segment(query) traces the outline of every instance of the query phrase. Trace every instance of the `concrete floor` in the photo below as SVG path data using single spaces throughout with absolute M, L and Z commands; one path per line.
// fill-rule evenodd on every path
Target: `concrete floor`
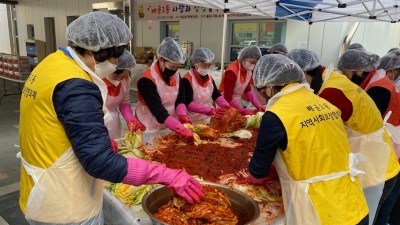
M 19 151 L 19 129 L 18 131 L 19 123 L 19 106 L 20 96 L 19 94 L 2 97 L 4 94 L 3 79 L 0 78 L 0 97 L 1 101 L 0 108 L 0 225 L 29 225 L 26 221 L 19 207 L 18 201 L 19 195 L 20 165 L 21 165 L 20 160 L 16 158 L 16 155 Z M 5 80 L 5 84 L 7 95 L 10 94 L 19 93 L 19 89 L 17 83 Z M 136 92 L 131 91 L 131 101 L 133 107 L 136 100 Z M 126 127 L 125 123 L 122 124 Z
M 19 124 L 19 107 L 20 95 L 13 95 L 11 96 L 6 96 L 1 99 L 0 112 L 0 225 L 28 225 L 18 205 L 20 172 L 20 160 L 15 157 L 18 152 L 19 138 L 18 126 Z M 18 93 L 19 91 L 17 83 L 9 81 L 5 81 L 7 94 Z M 0 98 L 3 96 L 4 92 L 3 84 L 4 80 L 0 78 Z

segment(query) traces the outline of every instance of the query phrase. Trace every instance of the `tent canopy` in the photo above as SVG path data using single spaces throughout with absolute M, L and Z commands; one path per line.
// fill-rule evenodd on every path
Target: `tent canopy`
M 201 6 L 209 8 L 224 9 L 228 9 L 233 12 L 250 14 L 278 19 L 290 19 L 301 20 L 309 22 L 332 21 L 354 22 L 383 21 L 395 23 L 400 21 L 400 13 L 397 0 L 279 0 L 281 1 L 273 0 L 266 1 L 264 0 L 167 0 L 169 1 L 192 5 Z

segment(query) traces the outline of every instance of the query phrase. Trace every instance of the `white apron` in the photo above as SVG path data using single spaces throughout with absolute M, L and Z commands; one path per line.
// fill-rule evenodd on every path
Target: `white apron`
M 369 212 L 369 224 L 372 225 L 381 196 L 383 191 L 390 154 L 390 150 L 383 138 L 384 134 L 384 127 L 370 134 L 363 134 L 353 130 L 349 127 L 345 126 L 349 140 L 351 152 L 359 154 L 359 161 L 357 165 L 357 168 L 365 172 L 359 176 L 360 183 L 367 201 Z M 333 66 L 331 63 L 327 69 L 325 78 L 323 82 L 324 83 L 328 80 L 333 70 Z M 382 74 L 378 69 L 377 76 L 370 80 L 376 81 L 378 78 L 382 78 Z
M 400 158 L 400 126 L 395 126 L 389 123 L 385 123 L 385 127 L 387 130 L 391 138 L 393 146 L 395 150 L 396 154 L 397 157 Z M 386 115 L 384 119 L 384 121 L 387 121 L 390 117 L 392 113 L 392 111 L 389 111 Z
M 211 76 L 210 77 L 206 87 L 203 87 L 199 85 L 194 74 L 193 73 L 193 69 L 189 69 L 189 73 L 192 79 L 193 99 L 193 101 L 200 104 L 208 107 L 212 107 L 211 103 L 212 95 L 214 88 Z M 211 117 L 204 114 L 203 114 L 192 112 L 188 112 L 188 116 L 194 121 L 192 122 L 201 122 L 208 123 L 210 118 Z
M 79 161 L 76 157 L 71 146 L 51 167 L 44 169 L 36 167 L 26 162 L 22 157 L 21 153 L 17 153 L 17 157 L 21 159 L 22 164 L 35 183 L 29 195 L 26 212 L 26 218 L 31 225 L 36 225 L 42 222 L 55 224 L 88 225 L 103 224 L 102 204 L 103 198 L 103 194 L 102 190 L 104 186 L 103 181 L 95 178 L 86 173 Z M 71 47 L 67 47 L 67 50 L 78 65 L 89 74 L 93 81 L 100 89 L 103 101 L 104 120 L 106 124 L 110 119 L 110 115 L 105 105 L 107 94 L 107 88 L 104 82 L 91 70 L 85 65 Z M 53 205 L 54 199 L 64 204 Z M 62 178 L 62 183 L 59 178 Z
M 175 103 L 178 95 L 179 89 L 179 72 L 176 72 L 171 78 L 176 78 L 176 86 L 171 86 L 167 85 L 157 73 L 155 68 L 157 61 L 150 66 L 151 75 L 155 81 L 155 84 L 162 103 L 165 108 L 168 112 L 170 116 L 177 118 L 175 110 Z M 136 108 L 136 113 L 137 117 L 140 121 L 146 128 L 145 133 L 153 133 L 161 129 L 166 128 L 165 124 L 160 124 L 152 114 L 147 106 L 138 101 Z
M 22 164 L 27 172 L 32 178 L 35 183 L 29 195 L 25 216 L 30 225 L 37 225 L 43 223 L 57 224 L 98 225 L 103 224 L 102 206 L 103 196 L 103 190 L 104 184 L 102 180 L 92 177 L 84 171 L 82 166 L 70 147 L 52 166 L 46 169 L 39 168 L 29 164 L 22 157 L 20 152 L 16 156 L 21 159 Z M 54 204 L 55 201 L 64 204 Z
M 315 207 L 308 193 L 309 186 L 315 183 L 340 178 L 350 173 L 352 180 L 359 174 L 364 173 L 355 168 L 357 161 L 357 155 L 350 153 L 349 158 L 349 171 L 346 171 L 313 177 L 306 180 L 296 181 L 290 176 L 281 156 L 281 151 L 278 151 L 275 156 L 274 162 L 278 173 L 281 184 L 283 200 L 285 211 L 286 225 L 317 225 L 321 224 Z M 308 84 L 299 84 L 275 95 L 268 101 L 267 108 L 273 105 L 280 97 L 293 92 L 301 88 L 305 88 L 312 92 L 313 92 Z M 299 213 L 300 212 L 307 212 L 307 214 Z
M 235 85 L 233 92 L 233 98 L 237 100 L 241 105 L 243 107 L 254 109 L 255 109 L 251 102 L 244 100 L 242 97 L 246 88 L 250 82 L 252 77 L 252 72 L 250 71 L 247 72 L 245 82 L 243 83 L 240 82 L 241 74 L 241 65 L 239 62 L 239 68 Z
M 118 139 L 123 137 L 124 135 L 123 128 L 122 130 L 121 124 L 119 107 L 124 99 L 125 99 L 126 95 L 129 94 L 129 82 L 125 79 L 120 82 L 121 87 L 120 92 L 118 96 L 112 96 L 108 95 L 107 98 L 106 102 L 106 106 L 110 113 L 111 117 L 110 121 L 106 122 L 105 124 L 109 132 L 110 137 L 114 139 Z

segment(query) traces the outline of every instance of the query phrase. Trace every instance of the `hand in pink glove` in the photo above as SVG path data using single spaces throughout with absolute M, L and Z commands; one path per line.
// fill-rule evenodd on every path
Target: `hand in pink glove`
M 134 117 L 133 116 L 133 120 L 129 121 L 127 124 L 129 130 L 132 131 L 136 131 L 138 130 L 145 131 L 146 127 L 137 119 Z
M 128 184 L 139 186 L 143 184 L 156 184 L 156 183 L 165 185 L 181 196 L 190 203 L 199 202 L 204 196 L 204 191 L 201 184 L 183 170 L 173 170 L 161 165 L 157 165 L 146 161 L 141 159 L 127 158 L 127 172 L 122 182 Z
M 266 108 L 263 106 L 259 106 L 261 107 L 257 107 L 257 110 L 260 112 L 265 112 Z
M 111 144 L 112 150 L 116 153 L 118 153 L 118 145 L 116 141 L 114 139 L 110 138 L 109 137 Z
M 252 184 L 264 186 L 268 181 L 277 180 L 279 179 L 279 177 L 277 173 L 276 168 L 274 164 L 273 163 L 267 177 L 263 178 L 254 178 L 251 174 L 245 179 L 237 182 L 240 184 Z
M 193 132 L 188 129 L 183 129 L 176 132 L 181 135 L 188 143 L 194 143 L 194 139 Z
M 215 111 L 214 115 L 218 116 L 222 116 L 226 113 L 227 109 L 228 108 L 217 108 L 213 110 Z
M 247 109 L 242 107 L 239 102 L 238 100 L 234 99 L 233 98 L 229 104 L 234 108 L 238 110 L 240 114 L 245 115 L 252 115 L 256 113 L 256 111 L 254 110 Z
M 186 115 L 179 115 L 179 120 L 183 125 L 183 123 L 187 123 L 192 124 L 193 123 L 191 119 Z
M 222 108 L 229 108 L 230 106 L 230 105 L 225 99 L 223 96 L 219 96 L 215 101 L 219 107 L 220 106 Z
M 204 191 L 200 183 L 187 173 L 181 169 L 172 181 L 167 185 L 166 186 L 171 189 L 186 200 L 187 201 L 192 204 L 195 202 L 200 202 L 200 200 L 204 195 Z
M 189 130 L 183 126 L 181 122 L 177 120 L 173 117 L 172 116 L 168 116 L 164 123 L 168 128 L 177 133 L 181 135 L 187 140 L 192 143 L 193 143 L 194 139 L 192 131 Z
M 253 109 L 241 108 L 243 109 L 239 109 L 240 114 L 245 115 L 252 115 L 256 113 L 258 111 Z
M 253 92 L 254 91 L 250 91 L 246 93 L 246 95 L 249 101 L 256 107 L 258 111 L 265 112 L 265 108 L 259 101 Z

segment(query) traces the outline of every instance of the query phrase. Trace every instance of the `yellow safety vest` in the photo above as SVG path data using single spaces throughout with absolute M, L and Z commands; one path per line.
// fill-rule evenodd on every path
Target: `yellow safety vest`
M 302 182 L 296 184 L 296 181 L 308 181 L 318 178 L 318 182 L 310 182 L 308 187 L 298 193 L 307 192 L 315 210 L 320 224 L 353 225 L 357 223 L 368 214 L 368 208 L 361 188 L 357 179 L 352 181 L 349 174 L 349 158 L 350 150 L 344 126 L 340 116 L 340 111 L 333 105 L 304 88 L 300 88 L 279 98 L 268 110 L 276 114 L 282 122 L 286 130 L 288 141 L 286 151 L 278 150 L 277 154 L 281 157 L 289 175 L 293 181 L 288 180 L 289 190 L 284 187 L 286 181 L 282 183 L 282 188 L 288 195 L 289 200 L 284 199 L 285 203 L 295 205 L 293 217 L 302 210 L 301 203 L 294 203 L 300 201 L 297 195 L 290 195 L 297 192 L 291 190 L 301 188 Z M 341 173 L 345 174 L 332 179 L 320 179 L 324 176 Z M 280 91 L 283 92 L 299 84 L 289 84 Z M 293 219 L 293 224 L 300 220 Z
M 343 93 L 352 103 L 353 108 L 353 112 L 349 120 L 345 122 L 346 126 L 360 133 L 367 134 L 377 131 L 383 127 L 383 121 L 380 113 L 374 102 L 364 90 L 360 87 L 350 82 L 346 76 L 341 74 L 338 72 L 332 72 L 329 78 L 322 86 L 319 92 L 320 93 L 326 88 L 331 88 L 340 89 Z M 391 179 L 399 173 L 400 167 L 391 141 L 387 131 L 385 129 L 384 140 L 388 145 L 391 149 L 387 172 L 386 176 L 386 180 Z M 326 69 L 323 74 L 323 80 L 326 74 Z
M 76 62 L 60 50 L 58 50 L 44 59 L 32 72 L 26 82 L 22 93 L 20 107 L 21 114 L 20 119 L 20 144 L 22 157 L 30 164 L 37 167 L 45 169 L 53 165 L 55 161 L 69 149 L 71 145 L 64 128 L 58 118 L 54 108 L 52 97 L 56 85 L 66 80 L 73 78 L 78 78 L 91 81 L 90 76 L 83 70 L 79 66 Z M 21 166 L 20 199 L 20 206 L 23 212 L 25 213 L 28 198 L 34 183 L 32 179 L 27 173 L 23 165 Z

